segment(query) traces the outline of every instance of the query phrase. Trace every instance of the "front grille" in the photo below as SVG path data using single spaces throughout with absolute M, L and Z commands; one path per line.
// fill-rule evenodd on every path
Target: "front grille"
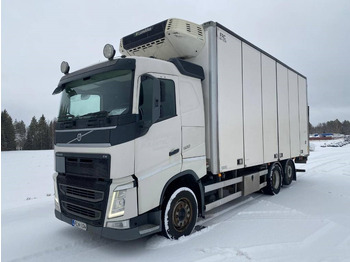
M 101 217 L 101 213 L 100 211 L 84 207 L 74 204 L 63 201 L 62 202 L 62 206 L 65 211 L 71 214 L 90 220 L 99 220 Z
M 110 159 L 109 155 L 100 155 L 96 156 L 82 155 L 67 155 L 65 158 L 65 171 L 67 174 L 71 174 L 89 176 L 94 177 L 109 178 L 110 166 Z
M 77 175 L 60 173 L 57 177 L 57 182 L 58 192 L 62 213 L 66 216 L 72 219 L 76 219 L 91 225 L 99 227 L 103 226 L 108 201 L 109 189 L 112 181 L 109 179 L 104 179 L 100 177 L 93 177 L 81 175 Z
M 62 193 L 66 195 L 67 196 L 77 198 L 83 200 L 94 202 L 98 202 L 103 200 L 104 196 L 104 192 L 100 191 L 92 190 L 79 187 L 71 186 L 63 184 L 60 184 L 59 187 Z

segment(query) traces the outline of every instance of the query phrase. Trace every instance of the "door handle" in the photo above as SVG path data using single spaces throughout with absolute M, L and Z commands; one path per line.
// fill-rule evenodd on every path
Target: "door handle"
M 179 148 L 177 149 L 175 149 L 169 152 L 169 156 L 175 155 L 175 154 L 179 153 Z

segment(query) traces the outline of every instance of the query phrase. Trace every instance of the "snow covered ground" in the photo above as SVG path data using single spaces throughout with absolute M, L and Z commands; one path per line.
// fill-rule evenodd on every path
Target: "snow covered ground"
M 53 169 L 53 151 L 37 151 L 5 152 L 1 153 L 2 163 L 1 177 L 2 181 L 1 193 L 2 197 L 2 261 L 144 261 L 192 261 L 203 262 L 228 261 L 350 261 L 350 144 L 343 147 L 333 148 L 320 146 L 323 142 L 315 142 L 315 151 L 311 153 L 308 164 L 297 167 L 306 169 L 306 173 L 298 173 L 298 180 L 288 187 L 282 189 L 279 195 L 273 196 L 254 194 L 244 199 L 230 203 L 208 213 L 206 219 L 197 221 L 207 228 L 176 241 L 166 239 L 157 235 L 130 242 L 121 242 L 104 239 L 72 227 L 54 218 L 54 206 L 52 177 Z

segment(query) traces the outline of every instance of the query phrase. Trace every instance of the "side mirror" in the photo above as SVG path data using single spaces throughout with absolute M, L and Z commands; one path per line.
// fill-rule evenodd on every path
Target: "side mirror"
M 140 92 L 139 105 L 140 119 L 143 123 L 143 127 L 149 128 L 153 124 L 159 119 L 160 115 L 160 81 L 156 78 L 148 74 L 141 75 L 141 83 Z

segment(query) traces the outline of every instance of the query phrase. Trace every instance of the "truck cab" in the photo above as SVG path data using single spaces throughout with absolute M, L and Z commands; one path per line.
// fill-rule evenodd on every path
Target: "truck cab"
M 143 57 L 123 57 L 104 62 L 66 75 L 61 79 L 53 94 L 61 93 L 61 101 L 56 131 L 55 146 L 56 172 L 54 176 L 56 191 L 56 217 L 76 226 L 99 232 L 104 236 L 116 239 L 133 239 L 162 230 L 161 220 L 163 203 L 166 196 L 166 185 L 175 175 L 197 180 L 206 174 L 203 98 L 201 84 L 204 74 L 199 66 L 177 59 L 171 62 Z

